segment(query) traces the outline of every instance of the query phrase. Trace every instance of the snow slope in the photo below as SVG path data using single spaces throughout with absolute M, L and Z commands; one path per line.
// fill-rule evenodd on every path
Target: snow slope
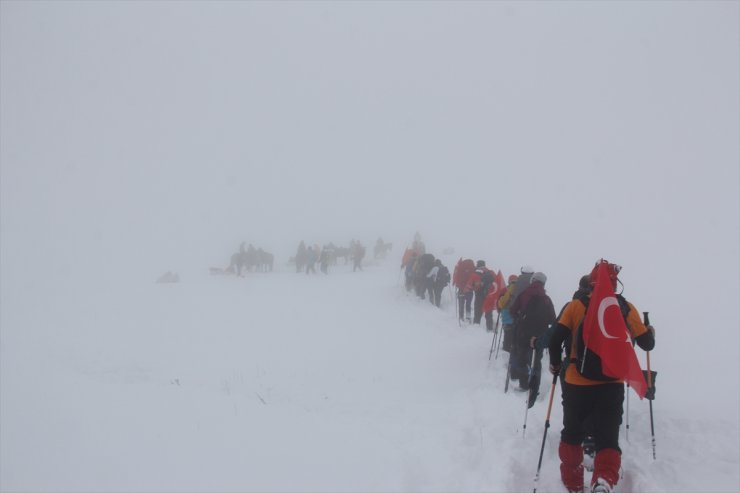
M 295 274 L 286 266 L 271 274 L 249 274 L 247 278 L 188 276 L 179 284 L 155 284 L 149 280 L 103 285 L 6 279 L 2 295 L 0 435 L 0 491 L 144 492 L 165 491 L 367 492 L 531 491 L 543 434 L 550 380 L 544 376 L 539 402 L 529 411 L 527 433 L 523 438 L 524 395 L 511 390 L 504 395 L 505 353 L 489 363 L 491 336 L 478 326 L 458 327 L 448 291 L 444 293 L 442 311 L 403 292 L 394 259 L 356 273 L 340 264 L 328 276 Z M 655 403 L 657 460 L 651 458 L 648 404 L 630 396 L 630 442 L 622 436 L 625 475 L 620 485 L 621 492 L 740 491 L 738 421 L 683 414 L 674 404 L 679 398 L 659 386 L 683 360 L 663 358 Z M 557 390 L 538 491 L 562 492 L 556 452 L 562 414 Z

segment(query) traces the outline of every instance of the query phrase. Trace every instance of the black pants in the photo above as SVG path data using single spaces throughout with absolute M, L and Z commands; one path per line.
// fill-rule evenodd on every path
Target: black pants
M 595 385 L 576 385 L 566 383 L 562 384 L 563 412 L 563 429 L 561 433 L 561 441 L 579 446 L 585 438 L 587 424 L 593 434 L 596 452 L 608 448 L 613 448 L 621 451 L 618 444 L 619 430 L 622 422 L 624 393 L 624 385 L 620 383 L 611 383 Z
M 532 385 L 539 389 L 539 385 L 542 365 L 541 363 L 543 350 L 535 350 L 526 345 L 520 345 L 515 347 L 510 356 L 512 359 L 512 366 L 510 372 L 512 376 L 511 379 L 519 379 L 519 388 L 527 391 Z M 534 354 L 534 363 L 533 360 L 533 352 Z
M 494 324 L 493 321 L 493 312 L 489 311 L 484 313 L 484 315 L 486 323 L 486 329 L 489 331 L 493 331 Z
M 438 307 L 439 307 L 441 303 L 441 295 L 445 287 L 445 285 L 436 284 L 433 286 L 434 304 Z
M 430 279 L 428 277 L 425 281 L 426 285 L 426 293 L 428 294 L 429 300 L 431 304 L 435 304 L 434 282 Z
M 458 299 L 459 309 L 458 313 L 461 320 L 466 316 L 469 317 L 471 313 L 471 308 L 473 296 L 473 291 L 469 292 L 458 292 Z
M 415 280 L 415 291 L 418 297 L 422 299 L 425 299 L 427 288 L 426 277 L 417 276 Z
M 481 320 L 482 314 L 482 310 L 483 302 L 485 297 L 485 293 L 481 290 L 475 291 L 474 312 L 474 316 L 473 323 L 479 324 Z
M 512 324 L 503 324 L 503 338 L 502 349 L 507 352 L 512 352 L 513 343 L 514 335 L 514 328 Z

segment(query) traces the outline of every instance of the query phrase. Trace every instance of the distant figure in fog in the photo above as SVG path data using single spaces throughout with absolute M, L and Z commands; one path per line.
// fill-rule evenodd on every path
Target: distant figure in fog
M 450 273 L 447 267 L 443 265 L 440 259 L 435 259 L 435 265 L 430 273 L 430 277 L 433 272 L 432 281 L 432 292 L 430 295 L 430 300 L 438 307 L 440 307 L 441 301 L 441 294 L 444 289 L 449 283 L 451 279 Z
M 314 248 L 309 246 L 306 252 L 306 274 L 313 272 L 314 274 L 316 273 L 315 268 L 315 264 L 318 258 L 318 255 Z
M 301 241 L 298 247 L 297 252 L 295 258 L 296 272 L 302 272 L 306 264 L 307 252 L 306 247 L 304 241 Z
M 359 269 L 362 272 L 362 261 L 365 255 L 366 251 L 364 247 L 359 240 L 354 243 L 352 252 L 353 264 L 353 272 Z

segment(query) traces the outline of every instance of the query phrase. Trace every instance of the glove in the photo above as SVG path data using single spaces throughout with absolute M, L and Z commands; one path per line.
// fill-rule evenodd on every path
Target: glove
M 552 364 L 552 362 L 549 366 L 549 370 L 552 375 L 557 375 L 559 374 L 561 369 L 561 365 L 560 363 L 556 364 Z
M 645 398 L 651 401 L 655 399 L 655 394 L 656 390 L 655 385 L 655 380 L 657 376 L 657 372 L 651 370 L 650 375 L 650 380 L 651 386 L 647 389 L 646 393 Z M 648 378 L 648 374 L 647 370 L 643 370 L 643 375 L 647 383 Z
M 647 327 L 648 331 L 652 334 L 653 338 L 654 340 L 655 338 L 656 332 L 654 327 L 652 325 L 648 325 Z

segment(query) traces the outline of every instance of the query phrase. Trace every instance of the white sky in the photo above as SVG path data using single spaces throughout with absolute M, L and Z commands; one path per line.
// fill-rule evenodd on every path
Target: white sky
M 531 263 L 570 288 L 598 257 L 605 256 L 671 290 L 702 281 L 708 270 L 729 273 L 724 290 L 737 328 L 740 129 L 739 2 L 43 2 L 3 1 L 0 7 L 0 143 L 3 268 L 25 272 L 39 268 L 62 277 L 90 272 L 115 277 L 117 270 L 158 275 L 161 270 L 222 264 L 242 239 L 275 252 L 282 263 L 298 241 L 348 243 L 351 237 L 371 243 L 380 235 L 402 247 L 418 229 L 434 253 L 451 244 L 463 255 L 483 257 L 506 272 Z

